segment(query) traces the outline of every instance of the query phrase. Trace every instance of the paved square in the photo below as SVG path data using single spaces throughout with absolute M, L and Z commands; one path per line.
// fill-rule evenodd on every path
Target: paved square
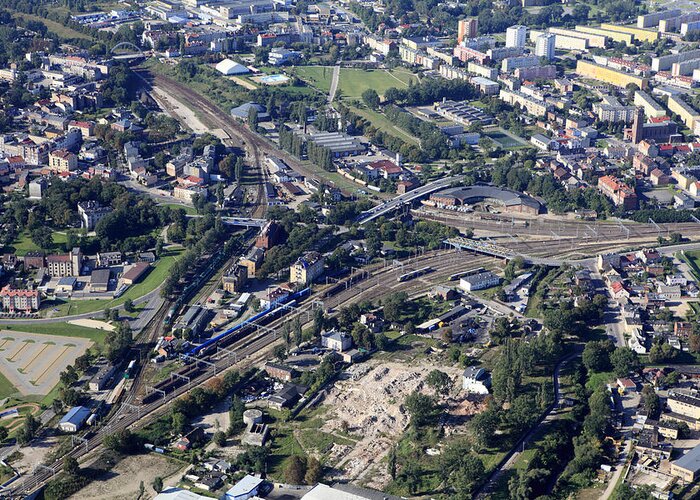
M 29 333 L 10 330 L 0 330 L 0 371 L 15 387 L 23 396 L 30 395 L 47 395 L 59 381 L 59 375 L 67 366 L 73 364 L 76 358 L 84 353 L 93 341 L 85 338 Z

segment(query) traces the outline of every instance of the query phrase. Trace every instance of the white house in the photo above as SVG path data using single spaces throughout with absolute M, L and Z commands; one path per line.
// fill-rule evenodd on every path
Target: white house
M 472 291 L 490 288 L 490 287 L 497 286 L 500 282 L 500 278 L 495 274 L 493 272 L 484 270 L 483 271 L 465 276 L 460 279 L 460 288 L 466 291 Z
M 489 393 L 489 388 L 491 384 L 490 375 L 486 372 L 484 368 L 471 366 L 466 369 L 463 374 L 462 385 L 464 390 L 468 391 L 470 393 L 480 394 L 484 395 Z
M 337 351 L 342 352 L 351 348 L 353 343 L 352 337 L 349 334 L 335 330 L 331 330 L 322 334 L 321 341 L 322 346 Z

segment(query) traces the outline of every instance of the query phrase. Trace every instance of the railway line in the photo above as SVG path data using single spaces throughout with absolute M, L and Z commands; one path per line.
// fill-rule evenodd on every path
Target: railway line
M 593 241 L 604 241 L 631 240 L 643 238 L 655 239 L 659 236 L 667 237 L 672 232 L 680 233 L 687 237 L 700 237 L 700 224 L 694 222 L 686 223 L 639 223 L 628 221 L 610 222 L 600 222 L 580 220 L 557 220 L 547 219 L 541 216 L 531 219 L 516 218 L 503 214 L 454 213 L 446 211 L 427 210 L 423 208 L 411 212 L 418 218 L 442 222 L 454 227 L 465 228 L 522 236 L 534 236 L 560 238 L 576 238 L 578 242 Z

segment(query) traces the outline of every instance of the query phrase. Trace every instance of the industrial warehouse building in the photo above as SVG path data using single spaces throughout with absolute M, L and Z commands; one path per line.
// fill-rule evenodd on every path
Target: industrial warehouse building
M 489 185 L 474 185 L 472 186 L 452 188 L 435 193 L 430 196 L 430 200 L 439 205 L 450 207 L 454 207 L 471 205 L 483 202 L 491 202 L 500 206 L 504 207 L 505 211 L 522 213 L 537 214 L 543 209 L 542 204 L 532 197 L 511 190 Z

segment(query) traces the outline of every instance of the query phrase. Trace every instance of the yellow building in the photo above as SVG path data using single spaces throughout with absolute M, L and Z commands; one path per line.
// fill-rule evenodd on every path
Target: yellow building
M 669 110 L 679 116 L 688 129 L 694 132 L 696 124 L 700 123 L 700 114 L 679 96 L 673 95 L 669 96 L 667 105 Z
M 587 61 L 581 60 L 577 61 L 576 73 L 582 77 L 590 78 L 614 85 L 623 88 L 630 84 L 636 84 L 639 88 L 643 90 L 648 88 L 648 79 L 624 72 L 616 70 Z
M 52 151 L 49 155 L 49 168 L 56 172 L 69 172 L 77 169 L 77 157 L 73 152 L 63 149 Z
M 631 34 L 635 36 L 635 38 L 643 42 L 656 42 L 660 37 L 659 31 L 653 31 L 632 26 L 625 26 L 606 23 L 600 25 L 601 29 Z
M 592 47 L 605 48 L 606 42 L 606 36 L 598 34 L 589 33 L 572 30 L 568 29 L 560 28 L 549 28 L 549 32 L 554 34 L 563 36 L 567 37 L 580 38 L 586 39 L 588 42 L 588 47 Z
M 615 31 L 606 30 L 601 28 L 585 26 L 576 26 L 575 30 L 579 32 L 600 35 L 607 37 L 616 42 L 623 42 L 631 46 L 634 42 L 634 35 L 632 34 Z

